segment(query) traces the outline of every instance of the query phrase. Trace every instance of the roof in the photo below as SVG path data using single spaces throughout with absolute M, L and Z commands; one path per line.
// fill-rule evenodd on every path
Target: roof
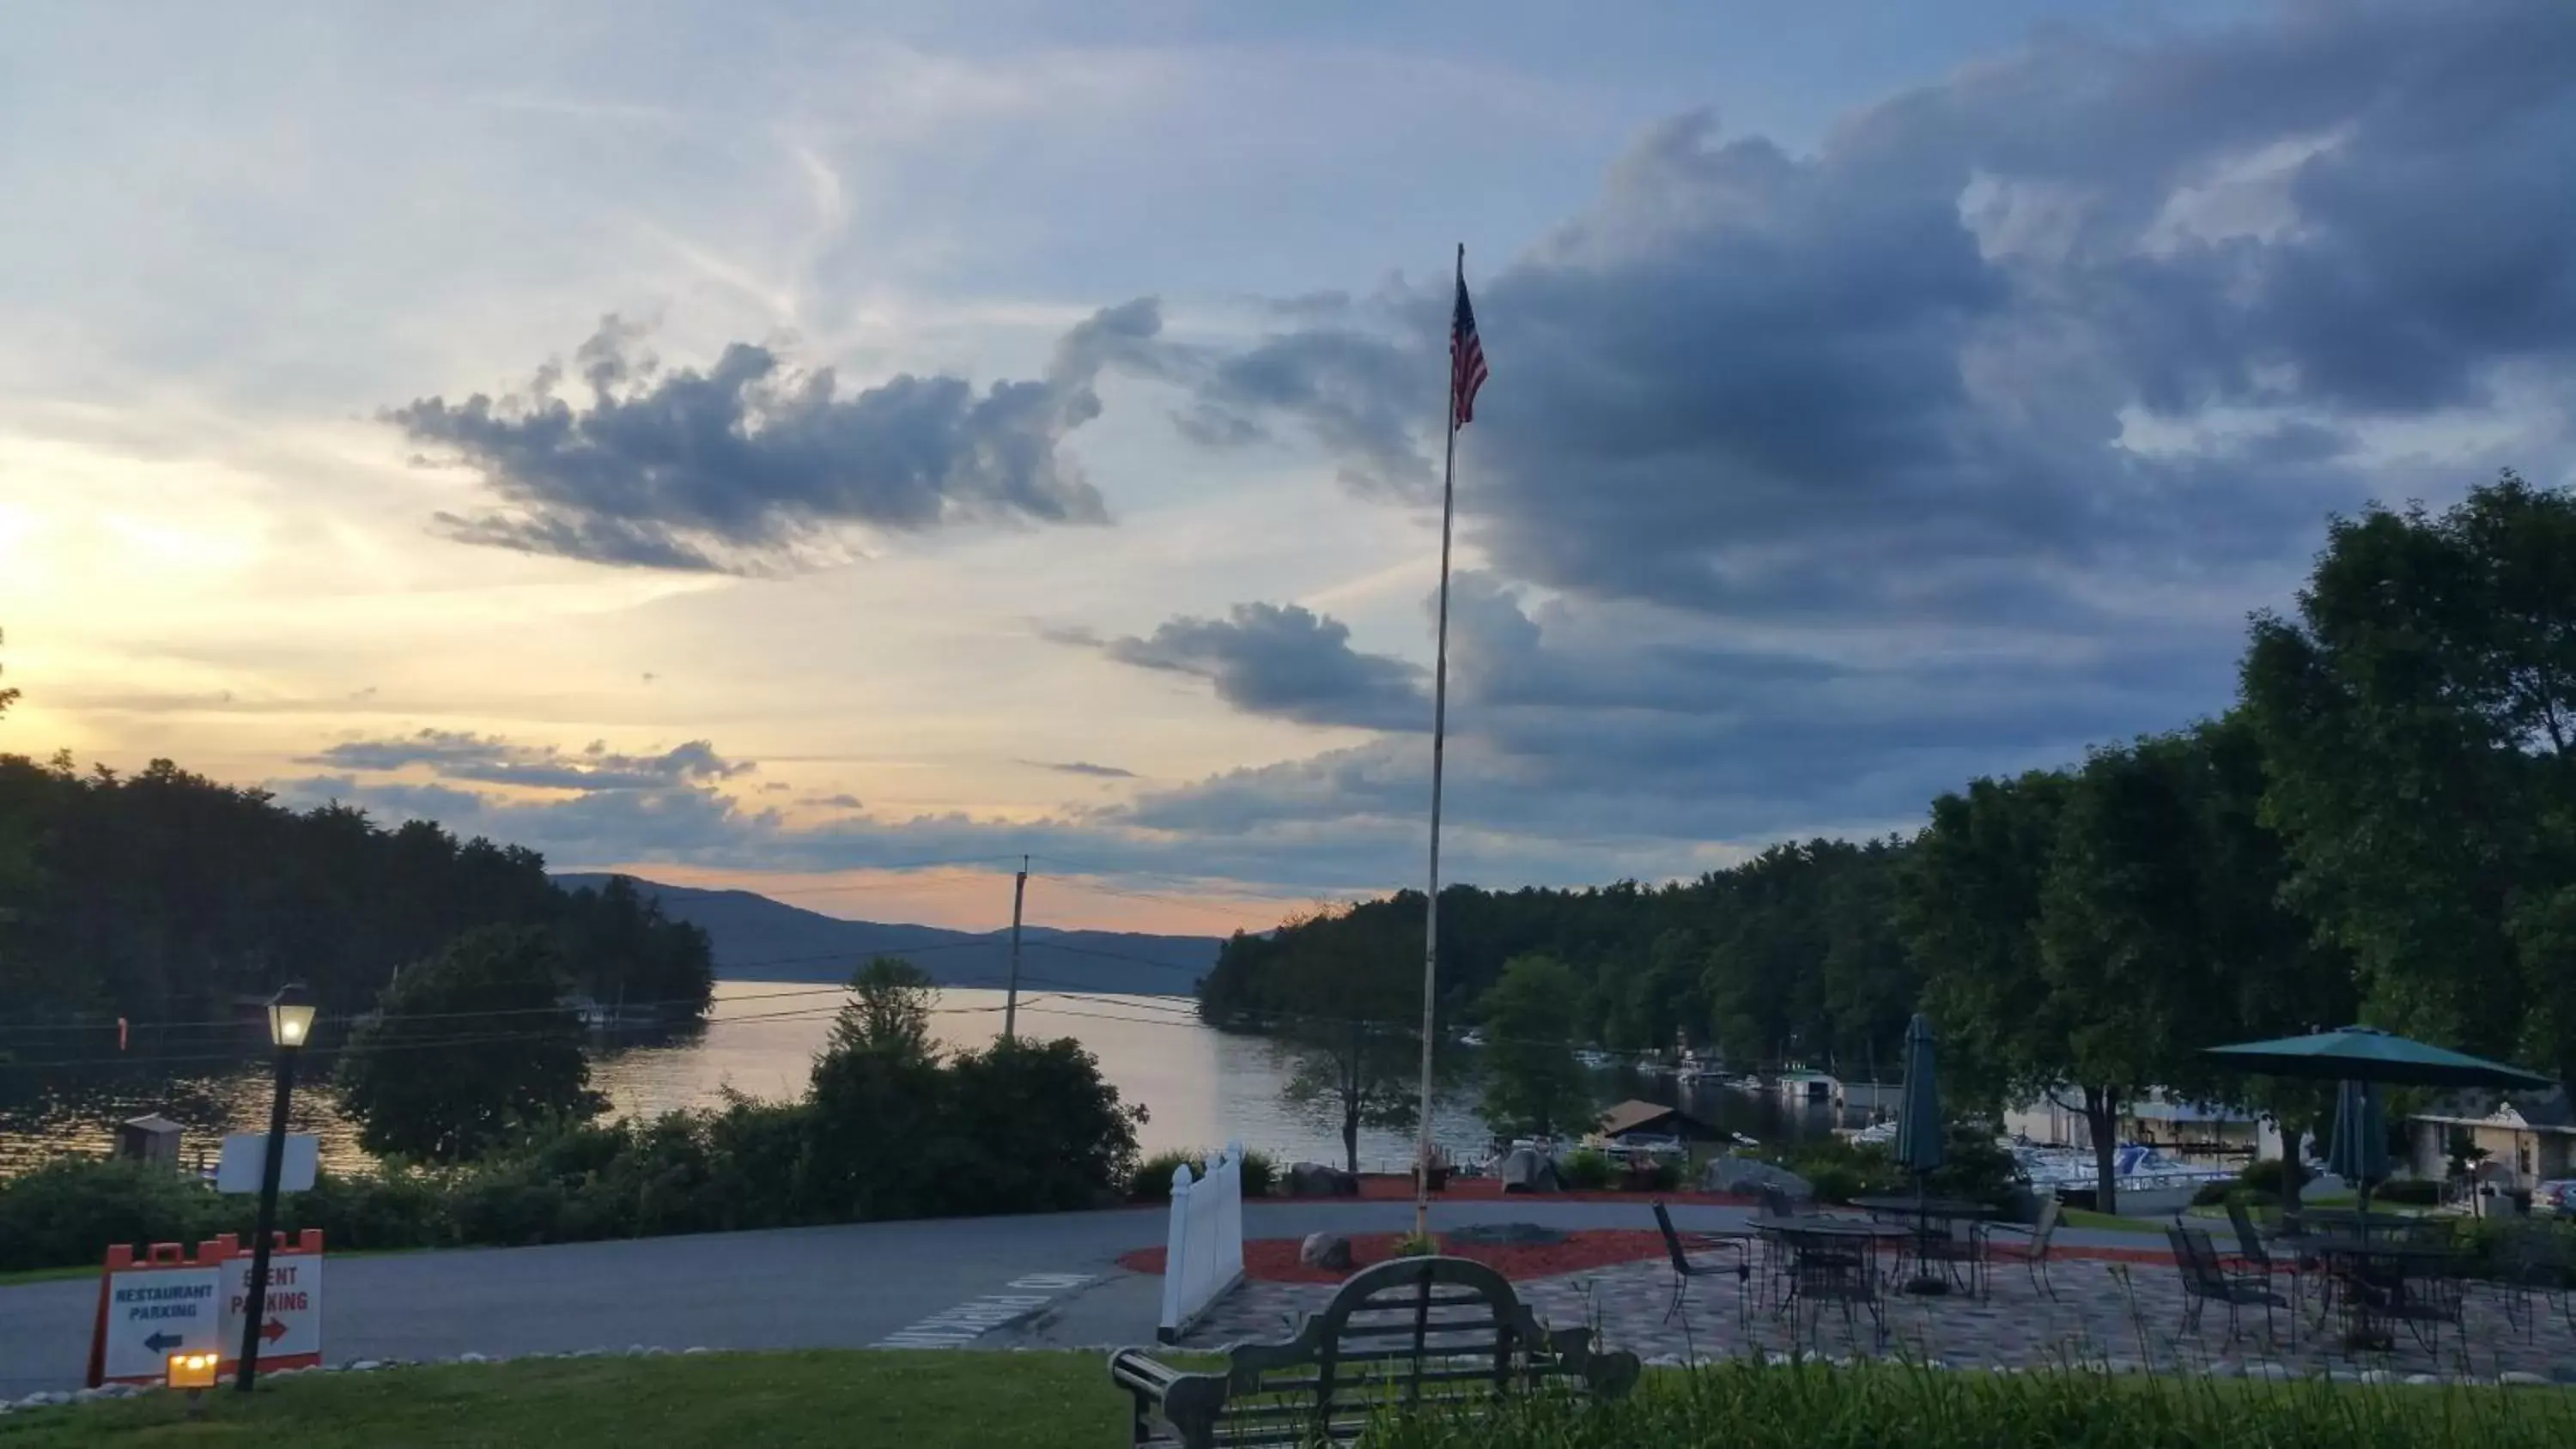
M 2460 1091 L 2446 1094 L 2428 1103 L 2424 1109 L 2410 1115 L 2415 1119 L 2464 1125 L 2517 1126 L 2543 1131 L 2576 1132 L 2576 1103 L 2563 1086 L 2541 1092 Z
M 1700 1129 L 1702 1125 L 1674 1107 L 1631 1098 L 1608 1109 L 1600 1118 L 1600 1132 L 1605 1136 L 1615 1137 L 1656 1127 L 1677 1131 L 1685 1128 Z
M 182 1125 L 156 1113 L 126 1120 L 121 1126 L 157 1133 L 175 1132 L 183 1130 Z

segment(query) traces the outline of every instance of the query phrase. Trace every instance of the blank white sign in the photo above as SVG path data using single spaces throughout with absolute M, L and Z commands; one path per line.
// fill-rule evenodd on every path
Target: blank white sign
M 261 1189 L 266 1163 L 267 1134 L 229 1134 L 224 1141 L 216 1179 L 219 1193 L 258 1193 Z M 307 1134 L 288 1134 L 285 1139 L 280 1185 L 281 1192 L 305 1191 L 314 1185 L 318 1163 L 318 1137 Z

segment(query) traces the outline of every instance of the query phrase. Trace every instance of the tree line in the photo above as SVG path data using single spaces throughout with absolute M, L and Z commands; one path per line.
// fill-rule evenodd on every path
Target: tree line
M 2110 1149 L 2123 1108 L 2150 1085 L 2206 1094 L 2278 1113 L 2293 1156 L 2325 1107 L 2315 1090 L 2209 1071 L 2199 1047 L 2357 1020 L 2565 1076 L 2576 1066 L 2576 497 L 2505 473 L 2446 511 L 2378 506 L 2331 521 L 2312 575 L 2290 612 L 2255 616 L 2231 707 L 2174 731 L 2099 747 L 2068 767 L 1972 781 L 1938 799 L 1910 838 L 1777 844 L 1738 867 L 1671 884 L 1506 892 L 1445 887 L 1437 991 L 1446 1023 L 1486 1021 L 1499 1003 L 1519 1022 L 1562 1020 L 1555 1045 L 1715 1049 L 1741 1065 L 1797 1060 L 1894 1077 L 1903 1025 L 1918 1008 L 1943 1032 L 1945 1086 L 1973 1105 L 2054 1092 L 2090 1117 L 2108 1202 Z M 1399 1120 L 1418 1035 L 1423 895 L 1405 891 L 1230 939 L 1198 994 L 1208 1021 L 1279 1031 L 1314 1061 L 1318 1100 L 1372 1122 Z
M 303 982 L 333 1016 L 369 1009 L 403 966 L 428 959 L 463 932 L 495 924 L 536 928 L 551 938 L 564 989 L 607 1002 L 649 1003 L 671 1020 L 702 1016 L 713 983 L 709 942 L 697 927 L 663 918 L 658 905 L 621 879 L 600 890 L 564 891 L 551 881 L 537 852 L 480 839 L 462 841 L 426 820 L 387 829 L 345 805 L 290 810 L 261 790 L 223 785 L 158 759 L 130 776 L 97 764 L 84 772 L 66 752 L 44 762 L 0 753 L 0 1023 L 225 1021 L 289 980 Z

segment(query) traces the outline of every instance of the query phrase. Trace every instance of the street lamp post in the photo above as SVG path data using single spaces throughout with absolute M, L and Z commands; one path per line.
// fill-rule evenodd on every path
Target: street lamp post
M 276 1057 L 276 1084 L 264 1164 L 251 1271 L 246 1288 L 242 1340 L 236 1382 L 239 1392 L 251 1393 L 256 1377 L 256 1362 L 266 1316 L 265 1304 L 290 1102 L 298 1058 L 310 1035 L 316 1009 L 301 984 L 290 984 L 279 990 L 268 1005 L 268 1020 Z

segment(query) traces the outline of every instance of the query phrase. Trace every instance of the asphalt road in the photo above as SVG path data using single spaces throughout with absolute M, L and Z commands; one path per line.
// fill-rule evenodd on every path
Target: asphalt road
M 329 1361 L 382 1357 L 432 1359 L 470 1352 L 501 1355 L 645 1346 L 756 1349 L 869 1346 L 895 1336 L 971 1341 L 978 1346 L 1082 1347 L 1153 1340 L 1161 1278 L 1118 1269 L 1119 1254 L 1162 1243 L 1167 1216 L 1160 1208 L 1103 1212 L 883 1223 L 511 1249 L 475 1249 L 333 1260 L 328 1271 L 323 1343 Z M 79 1386 L 98 1298 L 94 1279 L 0 1288 L 0 1397 Z M 1249 1238 L 1298 1237 L 1313 1231 L 1404 1231 L 1412 1220 L 1407 1203 L 1290 1202 L 1248 1205 L 1245 1230 Z M 1438 1205 L 1434 1228 L 1493 1221 L 1530 1221 L 1563 1228 L 1652 1226 L 1643 1204 L 1522 1200 Z M 1685 1231 L 1742 1220 L 1744 1209 L 1684 1206 L 1674 1212 Z

